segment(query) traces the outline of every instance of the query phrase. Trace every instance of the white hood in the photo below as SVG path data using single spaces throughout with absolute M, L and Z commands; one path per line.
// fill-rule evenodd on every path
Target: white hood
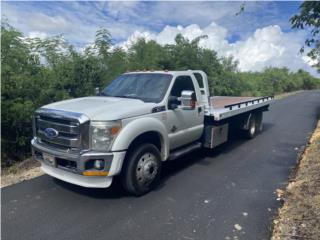
M 92 120 L 102 121 L 105 120 L 116 120 L 133 117 L 145 114 L 151 113 L 152 108 L 157 105 L 154 103 L 146 103 L 140 100 L 136 99 L 121 98 L 109 97 L 85 97 L 56 102 L 42 107 L 45 108 L 65 111 L 72 112 L 81 113 L 86 115 Z

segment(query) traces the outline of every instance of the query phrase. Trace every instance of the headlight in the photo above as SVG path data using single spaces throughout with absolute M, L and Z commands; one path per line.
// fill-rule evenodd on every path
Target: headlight
M 108 122 L 91 122 L 90 130 L 91 132 L 91 146 L 92 150 L 103 151 L 109 151 L 111 147 L 112 143 L 114 139 L 117 135 L 121 128 L 121 126 L 120 122 L 116 121 L 112 121 Z

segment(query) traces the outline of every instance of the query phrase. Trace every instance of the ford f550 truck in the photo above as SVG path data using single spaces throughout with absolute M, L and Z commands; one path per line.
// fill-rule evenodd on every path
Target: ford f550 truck
M 267 110 L 274 97 L 232 97 L 218 96 L 210 97 L 207 76 L 203 71 L 169 71 L 137 72 L 125 73 L 114 80 L 97 96 L 78 98 L 53 103 L 39 108 L 34 115 L 32 147 L 33 156 L 36 160 L 40 161 L 44 172 L 54 177 L 67 182 L 89 188 L 106 188 L 110 186 L 115 175 L 119 175 L 125 190 L 134 195 L 142 195 L 151 190 L 157 183 L 160 177 L 162 162 L 172 160 L 197 149 L 204 148 L 213 148 L 227 141 L 229 128 L 236 128 L 243 132 L 248 138 L 252 138 L 262 130 L 262 122 L 263 112 Z

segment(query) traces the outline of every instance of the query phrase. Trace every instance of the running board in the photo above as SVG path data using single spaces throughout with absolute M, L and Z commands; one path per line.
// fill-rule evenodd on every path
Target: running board
M 200 142 L 196 142 L 196 143 L 189 145 L 186 146 L 173 151 L 174 152 L 170 153 L 169 160 L 174 160 L 186 154 L 201 148 L 202 147 L 202 143 Z

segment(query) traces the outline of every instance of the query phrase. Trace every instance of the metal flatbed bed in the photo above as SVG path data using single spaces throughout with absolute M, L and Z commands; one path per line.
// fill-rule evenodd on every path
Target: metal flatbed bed
M 222 96 L 215 96 L 210 98 L 210 105 L 208 109 L 206 109 L 205 114 L 207 116 L 213 116 L 215 121 L 217 121 L 228 118 L 233 116 L 260 108 L 264 107 L 268 107 L 273 101 L 274 97 L 273 96 L 261 97 L 242 97 Z

